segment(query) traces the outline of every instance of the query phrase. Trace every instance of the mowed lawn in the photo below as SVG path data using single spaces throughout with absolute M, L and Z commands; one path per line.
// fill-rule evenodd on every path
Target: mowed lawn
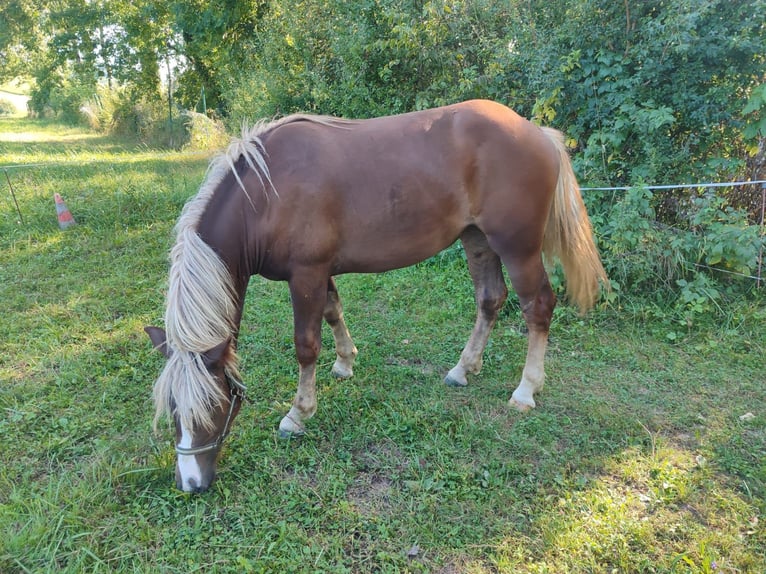
M 0 572 L 394 572 L 479 573 L 766 572 L 766 308 L 762 294 L 726 302 L 715 314 L 686 327 L 624 285 L 619 299 L 582 317 L 562 303 L 556 311 L 547 361 L 547 383 L 534 411 L 521 415 L 506 405 L 520 375 L 527 343 L 517 303 L 511 296 L 486 352 L 483 372 L 465 389 L 446 388 L 441 378 L 457 360 L 474 322 L 473 288 L 458 247 L 417 266 L 381 275 L 340 276 L 338 284 L 359 356 L 353 380 L 338 381 L 329 376 L 333 358 L 330 331 L 325 331 L 319 378 L 319 410 L 302 439 L 281 441 L 275 432 L 294 395 L 297 371 L 292 342 L 292 318 L 287 285 L 252 279 L 239 346 L 249 398 L 225 447 L 216 484 L 204 495 L 188 495 L 175 490 L 171 425 L 153 434 L 151 389 L 163 363 L 141 328 L 161 324 L 172 228 L 186 199 L 196 193 L 210 158 L 205 154 L 159 152 L 57 124 L 0 119 L 0 268 Z M 61 193 L 79 225 L 63 232 L 58 229 L 52 194 Z M 23 218 L 17 213 L 6 172 Z

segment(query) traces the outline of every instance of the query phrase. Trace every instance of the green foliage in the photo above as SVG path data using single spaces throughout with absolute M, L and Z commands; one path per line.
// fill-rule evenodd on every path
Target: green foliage
M 257 117 L 302 110 L 339 114 L 349 117 L 370 117 L 419 109 L 476 97 L 490 97 L 503 100 L 505 91 L 500 85 L 504 72 L 506 47 L 504 35 L 510 15 L 507 7 L 495 2 L 456 2 L 448 4 L 437 2 L 365 2 L 352 4 L 318 0 L 273 2 L 262 23 L 261 48 L 250 67 L 241 71 L 226 92 L 232 111 L 232 123 L 237 124 L 241 116 Z M 241 106 L 242 96 L 253 105 Z
M 742 112 L 746 116 L 750 116 L 747 121 L 743 134 L 747 139 L 766 138 L 766 83 L 762 83 L 761 85 L 753 89 L 746 105 Z
M 39 50 L 42 39 L 38 32 L 37 22 L 40 10 L 40 3 L 34 0 L 14 0 L 0 4 L 0 83 L 17 77 L 29 75 L 30 63 L 34 57 L 39 55 Z
M 683 275 L 682 260 L 677 254 L 678 238 L 672 238 L 670 246 L 659 240 L 659 229 L 655 227 L 655 213 L 652 204 L 653 193 L 645 188 L 632 188 L 616 201 L 603 217 L 594 216 L 594 219 L 607 271 L 608 276 L 624 288 L 635 290 L 651 290 L 659 286 L 667 287 L 674 279 Z
M 728 206 L 726 198 L 712 191 L 694 197 L 683 207 L 677 208 L 677 218 L 673 226 L 658 223 L 655 206 L 666 197 L 655 195 L 647 188 L 637 187 L 629 190 L 612 203 L 603 200 L 601 205 L 591 199 L 590 209 L 608 276 L 617 285 L 619 294 L 623 297 L 630 293 L 645 293 L 659 303 L 669 303 L 685 323 L 690 324 L 703 315 L 717 314 L 724 293 L 738 297 L 752 289 L 752 279 L 739 277 L 754 273 L 766 241 L 757 226 L 748 224 L 748 213 Z
M 115 127 L 115 115 L 118 109 L 125 105 L 125 101 L 129 99 L 124 89 L 109 89 L 103 86 L 97 88 L 95 93 L 86 101 L 81 106 L 79 111 L 86 124 L 92 129 L 102 132 L 107 133 Z
M 80 108 L 96 92 L 96 84 L 77 75 L 69 65 L 61 69 L 48 70 L 43 77 L 38 78 L 31 92 L 30 107 L 33 113 L 39 117 L 57 118 L 67 123 L 74 125 L 80 122 Z
M 731 177 L 740 168 L 744 153 L 740 146 L 742 103 L 749 91 L 760 82 L 764 67 L 764 55 L 761 44 L 761 21 L 755 14 L 762 13 L 766 7 L 762 1 L 743 2 L 674 0 L 670 2 L 617 3 L 600 0 L 573 3 L 568 19 L 553 42 L 562 41 L 578 57 L 577 65 L 563 65 L 551 70 L 553 83 L 547 91 L 562 88 L 567 97 L 561 99 L 559 122 L 577 139 L 584 153 L 579 164 L 581 176 L 591 181 L 627 184 L 639 180 L 650 181 Z M 588 34 L 577 34 L 575 30 L 588 30 Z
M 184 149 L 191 150 L 206 150 L 217 151 L 223 149 L 229 141 L 229 137 L 222 123 L 211 119 L 205 115 L 194 112 L 185 112 L 183 121 L 186 135 L 188 140 L 183 145 Z
M 693 231 L 699 236 L 700 253 L 699 261 L 708 265 L 715 266 L 749 275 L 755 271 L 760 252 L 766 245 L 758 226 L 748 224 L 748 214 L 742 210 L 735 209 L 727 205 L 727 199 L 713 192 L 709 192 L 700 197 L 693 198 L 691 202 L 689 222 Z
M 111 89 L 101 86 L 95 95 L 79 109 L 81 116 L 90 128 L 105 133 L 119 136 L 129 141 L 135 141 L 152 146 L 186 147 L 192 149 L 220 149 L 228 139 L 220 123 L 193 112 L 185 112 L 176 108 L 172 109 L 173 117 L 171 121 L 167 105 L 151 98 L 140 98 L 125 89 Z
M 229 103 L 220 99 L 220 93 L 228 84 L 230 75 L 252 68 L 254 60 L 260 48 L 259 35 L 261 31 L 259 23 L 268 4 L 262 0 L 216 0 L 212 2 L 200 0 L 171 0 L 161 4 L 168 10 L 170 19 L 169 26 L 177 36 L 175 40 L 177 53 L 187 59 L 189 66 L 179 80 L 180 87 L 178 91 L 182 104 L 190 108 L 195 107 L 201 88 L 205 88 L 208 107 L 223 112 Z
M 10 116 L 16 114 L 16 106 L 10 101 L 1 97 L 0 98 L 0 116 Z
M 117 135 L 137 137 L 145 140 L 154 134 L 157 126 L 168 120 L 168 108 L 158 101 L 147 99 L 134 100 L 126 95 L 122 95 L 118 100 L 114 109 L 110 131 Z

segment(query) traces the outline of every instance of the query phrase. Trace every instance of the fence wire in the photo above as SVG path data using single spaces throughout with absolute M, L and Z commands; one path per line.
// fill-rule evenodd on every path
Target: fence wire
M 734 187 L 746 185 L 759 185 L 766 186 L 766 180 L 756 180 L 752 181 L 724 182 L 715 182 L 688 184 L 652 185 L 641 185 L 613 187 L 580 187 L 581 191 L 627 191 L 633 189 L 668 190 L 675 189 L 710 188 L 727 187 Z

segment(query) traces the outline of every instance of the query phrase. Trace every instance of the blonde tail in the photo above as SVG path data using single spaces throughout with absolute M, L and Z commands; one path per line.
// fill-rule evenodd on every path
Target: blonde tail
M 609 283 L 593 238 L 592 229 L 564 141 L 562 133 L 554 129 L 543 127 L 544 133 L 557 148 L 560 158 L 560 170 L 555 194 L 545 232 L 543 250 L 547 258 L 556 257 L 561 261 L 566 278 L 568 298 L 583 312 L 593 307 L 599 296 L 601 283 L 608 290 Z

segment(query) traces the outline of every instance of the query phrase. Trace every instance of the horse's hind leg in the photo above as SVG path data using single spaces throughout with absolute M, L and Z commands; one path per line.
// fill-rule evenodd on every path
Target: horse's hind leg
M 445 384 L 452 386 L 467 386 L 466 373 L 480 373 L 483 361 L 483 354 L 491 332 L 497 319 L 498 312 L 506 300 L 508 293 L 503 276 L 500 258 L 490 247 L 484 234 L 477 227 L 468 227 L 460 237 L 467 257 L 469 270 L 474 284 L 477 309 L 477 316 L 474 328 L 457 365 L 451 369 L 445 378 Z
M 332 329 L 337 357 L 332 369 L 333 376 L 343 379 L 352 377 L 354 360 L 358 352 L 351 338 L 343 317 L 343 311 L 334 278 L 331 277 L 328 282 L 327 295 L 327 301 L 325 305 L 323 314 L 325 320 Z
M 544 359 L 552 315 L 556 300 L 543 265 L 540 252 L 526 257 L 507 257 L 503 258 L 514 288 L 519 298 L 522 311 L 529 332 L 527 354 L 521 381 L 510 399 L 510 404 L 522 412 L 535 407 L 534 394 L 542 389 L 544 381 Z

